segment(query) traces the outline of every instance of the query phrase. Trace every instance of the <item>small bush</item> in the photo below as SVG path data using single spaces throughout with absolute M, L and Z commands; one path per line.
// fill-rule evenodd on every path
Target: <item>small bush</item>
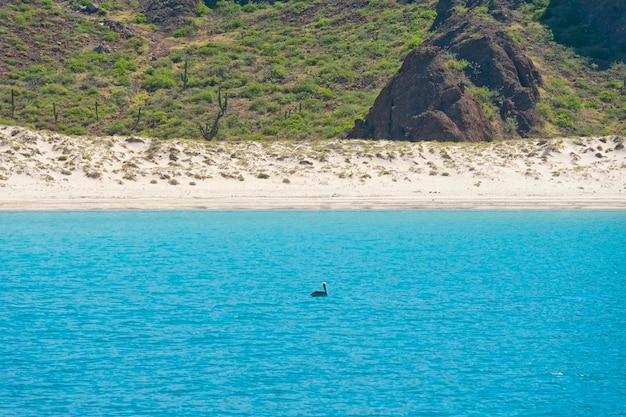
M 504 132 L 508 134 L 511 134 L 517 132 L 518 126 L 518 122 L 516 118 L 512 116 L 509 116 L 505 118 Z
M 562 111 L 558 113 L 557 112 L 556 118 L 555 116 L 554 123 L 558 126 L 564 128 L 573 128 L 574 126 L 574 118 L 572 114 L 568 112 Z
M 242 9 L 241 5 L 231 0 L 221 0 L 216 3 L 216 9 L 222 16 L 227 17 L 232 17 L 236 16 L 240 13 Z
M 612 91 L 602 91 L 598 96 L 600 100 L 606 103 L 611 103 L 615 101 L 617 97 L 616 93 Z
M 172 70 L 165 68 L 157 68 L 150 74 L 144 77 L 142 84 L 142 88 L 146 89 L 147 91 L 152 92 L 156 91 L 160 89 L 165 89 L 173 87 L 176 83 L 174 79 Z
M 259 8 L 259 6 L 255 3 L 250 2 L 250 3 L 245 4 L 242 8 L 242 10 L 246 13 L 252 13 L 258 10 Z
M 135 23 L 139 24 L 143 24 L 147 22 L 147 19 L 144 13 L 138 13 L 135 17 Z
M 146 43 L 147 42 L 143 39 L 135 37 L 132 37 L 128 39 L 127 44 L 130 47 L 136 50 Z
M 561 94 L 570 93 L 570 89 L 566 80 L 561 79 L 557 78 L 554 78 L 547 83 L 546 88 L 548 92 L 555 94 Z
M 575 87 L 580 88 L 585 90 L 589 90 L 591 87 L 585 80 L 581 79 L 577 79 L 576 81 L 575 79 L 574 85 Z
M 608 88 L 619 89 L 623 87 L 624 83 L 625 82 L 615 79 L 609 81 L 604 84 L 604 87 Z
M 207 15 L 210 11 L 209 7 L 206 6 L 203 1 L 200 1 L 197 5 L 195 9 L 195 12 L 197 16 L 201 17 Z
M 416 36 L 414 36 L 407 44 L 407 49 L 412 50 L 418 47 L 424 42 L 424 38 L 422 36 L 418 35 Z
M 487 6 L 479 6 L 481 7 L 477 7 L 474 11 L 476 15 L 482 16 L 486 16 L 489 14 L 489 10 Z
M 108 30 L 103 36 L 103 40 L 111 42 L 118 40 L 119 36 L 120 35 L 116 32 Z
M 452 58 L 450 58 L 445 61 L 447 67 L 451 69 L 452 71 L 457 72 L 463 72 L 469 66 L 469 62 L 468 61 L 464 59 L 459 60 Z
M 556 107 L 576 111 L 582 109 L 582 102 L 579 97 L 573 94 L 563 94 L 558 96 L 554 99 L 554 103 Z
M 547 104 L 540 102 L 541 103 L 537 103 L 536 107 L 539 114 L 543 117 L 548 120 L 551 120 L 553 117 L 553 113 L 551 108 Z
M 241 28 L 245 26 L 245 22 L 243 20 L 237 19 L 232 19 L 225 24 L 225 29 L 230 30 Z

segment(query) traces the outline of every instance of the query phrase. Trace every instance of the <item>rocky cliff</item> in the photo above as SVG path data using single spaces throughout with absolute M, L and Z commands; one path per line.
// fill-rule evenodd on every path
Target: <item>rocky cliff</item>
M 364 120 L 357 121 L 349 137 L 402 140 L 477 141 L 488 140 L 500 135 L 505 128 L 514 131 L 521 136 L 527 136 L 540 121 L 535 106 L 539 98 L 538 88 L 541 84 L 541 77 L 531 61 L 500 26 L 509 19 L 511 9 L 523 0 L 470 0 L 466 2 L 467 11 L 459 13 L 455 0 L 440 0 L 437 6 L 438 17 L 433 26 L 434 36 L 409 55 L 398 73 L 382 91 Z M 471 91 L 489 91 L 491 103 L 480 102 Z M 487 9 L 491 15 L 485 16 L 474 12 L 478 7 Z M 489 106 L 496 108 L 496 112 L 486 111 Z

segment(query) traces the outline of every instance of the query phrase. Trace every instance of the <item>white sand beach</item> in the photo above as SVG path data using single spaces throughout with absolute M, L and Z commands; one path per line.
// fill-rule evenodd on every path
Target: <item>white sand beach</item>
M 0 126 L 0 210 L 163 209 L 399 209 L 462 208 L 603 208 L 626 209 L 626 159 L 625 138 L 615 136 L 543 140 L 523 139 L 485 143 L 450 143 L 347 140 L 276 142 L 212 142 L 125 137 L 69 137 L 52 133 L 30 131 L 20 127 Z

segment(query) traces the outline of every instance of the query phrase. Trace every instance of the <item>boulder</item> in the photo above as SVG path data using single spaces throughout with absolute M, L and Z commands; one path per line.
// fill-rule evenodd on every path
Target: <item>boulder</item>
M 469 64 L 464 73 L 472 84 L 479 87 L 485 87 L 499 94 L 500 119 L 504 120 L 511 117 L 515 118 L 518 126 L 517 133 L 521 136 L 527 136 L 535 125 L 542 123 L 535 107 L 539 99 L 539 87 L 542 83 L 541 77 L 533 63 L 507 34 L 496 26 L 488 24 L 475 18 L 463 20 L 457 18 L 449 24 L 450 30 L 442 36 L 434 40 L 434 44 L 447 53 L 454 55 L 457 60 L 466 60 Z
M 408 55 L 399 71 L 383 89 L 364 120 L 355 121 L 355 126 L 347 137 L 354 138 L 391 139 L 395 140 L 482 141 L 496 137 L 506 123 L 513 117 L 519 136 L 527 136 L 541 121 L 535 106 L 539 98 L 539 87 L 542 83 L 541 78 L 533 63 L 493 19 L 481 18 L 471 13 L 455 13 L 455 0 L 440 0 L 437 6 L 438 17 L 432 28 L 436 33 L 433 37 Z M 471 93 L 471 88 L 486 87 L 496 99 L 492 104 L 500 110 L 490 121 L 486 114 L 484 106 Z M 487 6 L 495 12 L 504 11 L 513 4 L 525 0 L 466 0 L 468 6 Z M 453 71 L 447 67 L 446 61 L 464 62 L 463 70 Z
M 99 54 L 103 54 L 108 52 L 108 48 L 101 44 L 99 44 L 94 48 L 94 52 L 98 53 Z
M 98 13 L 100 9 L 100 8 L 96 3 L 90 2 L 80 8 L 80 11 L 86 13 L 91 14 Z
M 491 126 L 482 109 L 482 104 L 466 91 L 461 79 L 454 74 L 443 62 L 436 47 L 414 50 L 406 59 L 401 69 L 385 87 L 377 98 L 372 109 L 363 122 L 358 122 L 348 137 L 359 138 L 406 140 L 471 141 L 489 140 L 492 136 Z

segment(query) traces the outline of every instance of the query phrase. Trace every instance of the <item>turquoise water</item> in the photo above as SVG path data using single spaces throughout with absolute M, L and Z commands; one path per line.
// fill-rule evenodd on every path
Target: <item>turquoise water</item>
M 103 415 L 198 416 L 626 416 L 626 211 L 240 211 L 106 212 L 0 212 L 0 415 L 17 416 Z M 329 297 L 313 299 L 307 295 L 324 281 L 328 283 Z

